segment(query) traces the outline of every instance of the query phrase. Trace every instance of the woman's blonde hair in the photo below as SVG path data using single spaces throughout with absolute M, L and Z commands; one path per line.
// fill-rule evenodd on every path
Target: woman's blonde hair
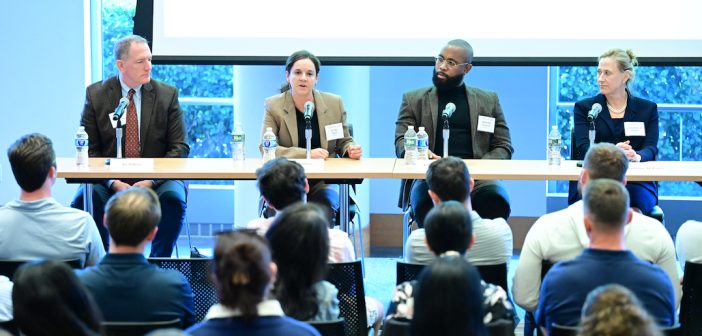
M 652 318 L 642 307 L 636 296 L 628 289 L 619 285 L 606 285 L 597 288 L 589 294 L 583 308 L 578 336 L 658 336 L 662 335 Z
M 607 51 L 600 56 L 599 60 L 610 57 L 614 59 L 616 62 L 619 70 L 623 72 L 628 71 L 630 72 L 630 76 L 626 83 L 627 88 L 631 82 L 632 83 L 635 77 L 636 68 L 638 65 L 638 61 L 636 56 L 630 48 L 626 50 L 618 48 L 614 48 Z

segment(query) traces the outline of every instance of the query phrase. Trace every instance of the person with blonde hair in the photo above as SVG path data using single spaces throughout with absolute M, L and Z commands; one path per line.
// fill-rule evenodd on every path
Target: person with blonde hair
M 620 285 L 611 284 L 598 287 L 589 293 L 583 307 L 580 325 L 579 336 L 658 336 L 662 335 L 652 318 L 643 308 L 636 295 L 626 288 Z
M 576 156 L 571 159 L 582 160 L 590 147 L 589 132 L 594 125 L 595 133 L 594 143 L 606 142 L 611 143 L 625 151 L 627 159 L 632 162 L 655 161 L 658 151 L 657 143 L 659 137 L 658 112 L 656 103 L 633 95 L 631 87 L 635 77 L 638 60 L 632 50 L 611 49 L 600 55 L 597 70 L 597 82 L 600 93 L 596 96 L 577 101 L 574 108 L 574 124 Z M 649 214 L 657 203 L 658 193 L 656 182 L 631 182 L 625 185 L 630 195 L 632 208 L 644 214 Z M 571 182 L 569 190 L 569 204 L 576 202 L 581 196 L 578 192 L 576 182 Z M 601 108 L 599 115 L 590 115 L 590 111 L 598 104 Z

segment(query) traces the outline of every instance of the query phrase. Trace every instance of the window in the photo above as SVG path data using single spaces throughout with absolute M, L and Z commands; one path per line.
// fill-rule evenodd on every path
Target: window
M 659 116 L 659 151 L 657 160 L 666 161 L 702 161 L 702 135 L 699 131 L 702 127 L 702 67 L 684 67 L 680 66 L 652 67 L 641 66 L 637 70 L 632 89 L 635 95 L 654 101 L 658 104 Z M 550 98 L 551 111 L 550 116 L 551 124 L 557 124 L 563 137 L 563 158 L 570 158 L 572 115 L 574 103 L 579 100 L 599 93 L 596 82 L 596 67 L 571 66 L 551 67 L 552 94 Z M 702 196 L 702 189 L 695 182 L 660 182 L 659 187 L 659 196 Z M 549 193 L 567 193 L 569 184 L 565 181 L 549 182 Z

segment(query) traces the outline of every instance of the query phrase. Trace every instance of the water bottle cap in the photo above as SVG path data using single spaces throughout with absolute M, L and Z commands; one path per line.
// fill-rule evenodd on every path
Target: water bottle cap
M 266 130 L 268 133 L 269 131 L 272 132 L 272 127 L 267 127 Z
M 85 129 L 85 127 L 83 126 L 79 126 L 79 131 L 84 131 Z
M 552 125 L 552 129 L 557 130 L 558 128 L 558 126 L 556 125 Z
M 413 125 L 409 125 L 408 128 L 408 130 L 414 130 L 414 126 Z
M 425 129 L 425 127 L 421 126 L 419 127 L 419 131 L 424 131 Z

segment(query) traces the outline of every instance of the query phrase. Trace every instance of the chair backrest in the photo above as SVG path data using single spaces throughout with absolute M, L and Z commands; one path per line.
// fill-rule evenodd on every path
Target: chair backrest
M 578 158 L 577 145 L 576 147 L 575 136 L 575 132 L 574 127 L 571 127 L 571 132 L 570 155 L 570 160 L 575 160 Z
M 193 291 L 196 320 L 200 321 L 203 320 L 210 307 L 219 302 L 216 288 L 210 276 L 211 271 L 213 268 L 213 260 L 209 258 L 183 259 L 163 258 L 148 258 L 149 263 L 156 265 L 161 268 L 177 270 L 183 274 L 191 285 Z
M 677 323 L 677 325 L 666 327 L 660 327 L 659 329 L 663 335 L 668 336 L 683 336 L 683 330 L 681 325 Z M 693 333 L 690 335 L 702 335 L 699 328 L 697 333 Z
M 410 321 L 401 320 L 390 318 L 384 321 L 383 331 L 382 336 L 410 336 Z
M 508 292 L 507 281 L 507 263 L 502 263 L 504 264 L 488 265 L 476 266 L 483 280 L 487 283 L 499 286 L 507 292 Z
M 504 320 L 499 320 L 492 323 L 487 324 L 486 327 L 490 336 L 514 336 L 515 334 L 513 322 Z
M 141 322 L 103 322 L 102 325 L 107 336 L 141 336 L 147 334 L 152 331 L 159 329 L 176 328 L 181 329 L 181 322 L 179 318 L 167 321 Z
M 330 263 L 326 280 L 333 284 L 338 290 L 338 294 L 340 314 L 345 320 L 345 331 L 347 336 L 363 335 L 368 334 L 365 301 L 365 293 L 362 274 L 362 265 L 360 259 L 352 262 L 336 263 Z
M 344 319 L 342 318 L 334 320 L 328 321 L 305 321 L 313 327 L 323 336 L 345 336 Z
M 35 261 L 33 260 L 0 260 L 0 274 L 9 278 L 12 279 L 16 270 L 23 264 L 30 261 Z M 79 269 L 83 268 L 81 259 L 77 258 L 73 259 L 62 260 L 70 267 L 74 269 Z
M 396 284 L 398 285 L 404 282 L 409 281 L 415 280 L 418 278 L 419 274 L 424 268 L 426 266 L 425 264 L 411 263 L 401 261 L 397 261 L 396 270 Z
M 576 326 L 565 326 L 556 324 L 552 324 L 550 336 L 576 336 L 579 330 L 580 329 Z
M 682 297 L 680 305 L 680 311 L 679 320 L 685 336 L 694 335 L 702 335 L 702 263 L 694 263 L 689 261 L 685 263 L 683 284 L 682 289 Z
M 0 329 L 4 330 L 12 335 L 20 335 L 20 333 L 18 328 L 14 320 L 11 320 L 7 321 L 1 321 L 0 324 Z

